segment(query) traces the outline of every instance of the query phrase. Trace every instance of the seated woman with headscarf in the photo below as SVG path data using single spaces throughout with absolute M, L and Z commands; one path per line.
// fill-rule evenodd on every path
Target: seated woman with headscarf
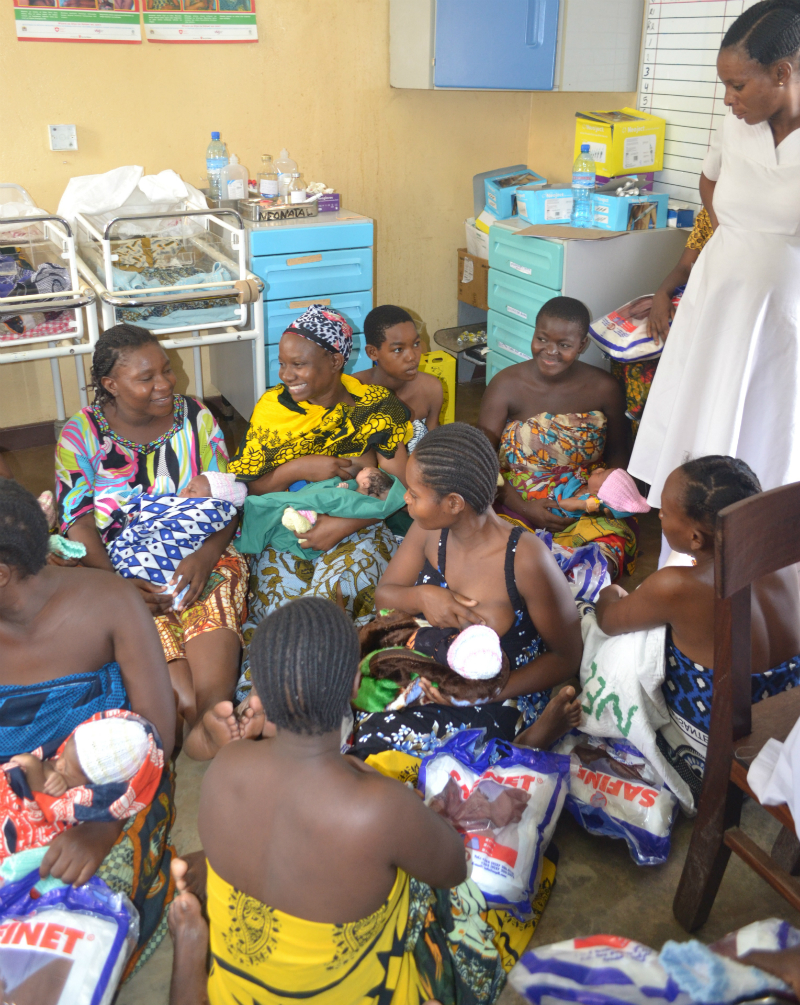
M 132 579 L 153 614 L 169 667 L 181 719 L 190 728 L 184 740 L 186 753 L 196 759 L 209 759 L 228 738 L 226 720 L 238 673 L 247 585 L 247 563 L 231 543 L 239 521 L 231 504 L 224 524 L 197 546 L 196 522 L 176 520 L 155 555 L 144 550 L 129 556 L 123 572 L 116 553 L 146 504 L 163 496 L 176 497 L 202 472 L 224 472 L 228 457 L 222 433 L 210 412 L 198 400 L 174 393 L 176 378 L 166 354 L 151 331 L 124 323 L 102 333 L 93 353 L 92 372 L 95 402 L 79 411 L 64 426 L 56 448 L 56 486 L 60 532 L 87 547 L 83 565 L 110 571 L 117 569 Z M 193 508 L 200 500 L 186 499 L 186 505 Z
M 578 357 L 588 347 L 589 312 L 581 302 L 569 297 L 556 297 L 546 303 L 537 316 L 531 349 L 533 359 L 505 368 L 493 378 L 483 398 L 478 424 L 499 451 L 504 483 L 498 495 L 500 511 L 529 527 L 551 531 L 556 544 L 573 549 L 595 542 L 605 557 L 612 580 L 633 569 L 638 546 L 631 520 L 621 520 L 600 513 L 563 517 L 551 512 L 559 507 L 553 491 L 577 475 L 584 483 L 594 468 L 627 467 L 628 435 L 623 395 L 615 379 L 600 369 L 581 362 Z
M 380 466 L 403 479 L 407 454 L 405 444 L 412 435 L 408 408 L 389 390 L 379 385 L 364 385 L 343 372 L 352 347 L 352 329 L 337 311 L 312 304 L 282 335 L 279 352 L 281 383 L 266 392 L 255 407 L 245 439 L 228 470 L 247 483 L 250 495 L 287 491 L 297 483 L 316 482 L 335 477 L 348 479 L 364 466 Z M 322 596 L 340 605 L 358 626 L 374 617 L 374 590 L 398 545 L 392 533 L 382 522 L 321 515 L 310 530 L 303 533 L 304 548 L 324 552 L 314 561 L 269 548 L 251 558 L 251 586 L 244 635 L 246 645 L 259 622 L 284 602 L 302 596 Z M 242 700 L 250 690 L 249 663 L 245 660 L 237 696 Z
M 90 569 L 68 569 L 46 564 L 49 532 L 46 519 L 35 497 L 16 482 L 0 479 L 0 765 L 31 750 L 43 759 L 50 758 L 79 724 L 101 713 L 126 708 L 152 723 L 161 739 L 165 764 L 158 788 L 149 805 L 127 821 L 88 820 L 52 838 L 39 871 L 78 886 L 96 874 L 113 889 L 127 893 L 140 914 L 139 943 L 127 972 L 152 953 L 166 930 L 166 906 L 172 897 L 170 830 L 174 813 L 174 776 L 169 762 L 174 746 L 175 703 L 159 636 L 139 592 L 121 577 Z M 13 853 L 9 832 L 6 828 L 7 850 Z

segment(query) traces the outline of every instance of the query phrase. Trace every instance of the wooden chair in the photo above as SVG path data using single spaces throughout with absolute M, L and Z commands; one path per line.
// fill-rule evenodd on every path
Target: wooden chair
M 748 498 L 719 512 L 716 526 L 715 549 L 714 679 L 710 731 L 703 787 L 688 853 L 673 905 L 675 917 L 690 932 L 706 923 L 732 850 L 796 908 L 800 911 L 800 880 L 791 875 L 800 867 L 800 849 L 792 816 L 786 805 L 763 807 L 784 826 L 769 855 L 738 827 L 744 795 L 757 799 L 746 783 L 748 765 L 771 736 L 783 742 L 800 716 L 800 686 L 751 705 L 751 584 L 763 576 L 800 561 L 800 482 Z

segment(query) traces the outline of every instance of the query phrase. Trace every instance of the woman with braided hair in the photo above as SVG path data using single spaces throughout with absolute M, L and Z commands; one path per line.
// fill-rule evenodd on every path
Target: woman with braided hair
M 631 595 L 615 584 L 601 591 L 596 608 L 597 622 L 603 632 L 612 636 L 667 626 L 665 680 L 662 688 L 671 721 L 656 734 L 660 750 L 698 798 L 702 783 L 713 690 L 714 625 L 714 531 L 717 514 L 726 507 L 762 491 L 759 481 L 746 462 L 728 456 L 706 456 L 688 462 L 670 474 L 662 491 L 660 516 L 663 534 L 673 551 L 693 557 L 695 565 L 666 567 L 650 575 Z M 800 684 L 800 596 L 797 571 L 793 566 L 763 578 L 752 586 L 752 693 L 754 702 Z
M 716 69 L 725 89 L 724 101 L 729 110 L 718 129 L 703 164 L 699 190 L 715 231 L 691 272 L 651 388 L 629 466 L 630 473 L 651 485 L 649 502 L 658 507 L 667 476 L 688 457 L 718 454 L 740 457 L 752 467 L 766 490 L 800 479 L 800 157 L 800 0 L 761 0 L 738 17 L 724 35 Z
M 60 532 L 87 547 L 83 565 L 114 571 L 109 551 L 121 538 L 143 497 L 178 496 L 198 474 L 226 471 L 228 456 L 221 430 L 207 408 L 199 400 L 174 393 L 176 379 L 168 357 L 151 331 L 129 324 L 119 324 L 101 334 L 93 355 L 92 373 L 95 401 L 72 417 L 63 428 L 56 449 L 56 491 Z M 179 722 L 189 727 L 184 744 L 189 757 L 208 760 L 230 736 L 229 723 L 239 663 L 248 578 L 247 562 L 231 544 L 238 522 L 232 505 L 233 518 L 187 555 L 176 534 L 165 546 L 162 567 L 178 562 L 163 578 L 175 578 L 173 591 L 143 576 L 131 578 L 153 615 L 168 664 L 178 706 Z
M 432 429 L 420 442 L 408 461 L 406 502 L 414 522 L 376 589 L 376 608 L 390 608 L 423 617 L 434 628 L 464 629 L 471 624 L 486 624 L 496 632 L 511 669 L 507 685 L 491 703 L 468 706 L 455 705 L 426 681 L 419 681 L 429 703 L 395 712 L 373 714 L 360 723 L 353 752 L 365 759 L 393 751 L 418 759 L 432 750 L 449 733 L 461 728 L 485 728 L 487 740 L 495 736 L 509 741 L 544 714 L 549 725 L 536 738 L 536 746 L 548 746 L 570 728 L 572 688 L 566 688 L 548 705 L 551 688 L 577 674 L 583 648 L 577 610 L 566 580 L 545 544 L 536 536 L 498 516 L 492 508 L 499 474 L 498 457 L 484 432 L 459 422 Z M 402 767 L 415 770 L 411 759 Z

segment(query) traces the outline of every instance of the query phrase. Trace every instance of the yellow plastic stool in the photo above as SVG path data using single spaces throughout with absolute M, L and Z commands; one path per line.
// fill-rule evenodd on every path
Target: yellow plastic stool
M 421 355 L 419 368 L 422 372 L 429 373 L 437 377 L 443 385 L 443 402 L 438 422 L 442 425 L 453 422 L 455 418 L 456 358 L 442 350 Z

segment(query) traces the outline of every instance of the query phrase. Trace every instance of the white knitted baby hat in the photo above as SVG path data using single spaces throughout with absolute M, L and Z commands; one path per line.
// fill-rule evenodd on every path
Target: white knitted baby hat
M 448 664 L 458 675 L 471 680 L 486 680 L 497 676 L 502 667 L 502 653 L 499 636 L 494 630 L 484 625 L 471 625 L 460 633 L 451 644 L 448 650 Z
M 136 774 L 146 759 L 149 744 L 146 730 L 140 723 L 122 718 L 113 717 L 81 724 L 74 732 L 77 754 L 82 770 L 92 784 L 101 785 L 128 781 Z

